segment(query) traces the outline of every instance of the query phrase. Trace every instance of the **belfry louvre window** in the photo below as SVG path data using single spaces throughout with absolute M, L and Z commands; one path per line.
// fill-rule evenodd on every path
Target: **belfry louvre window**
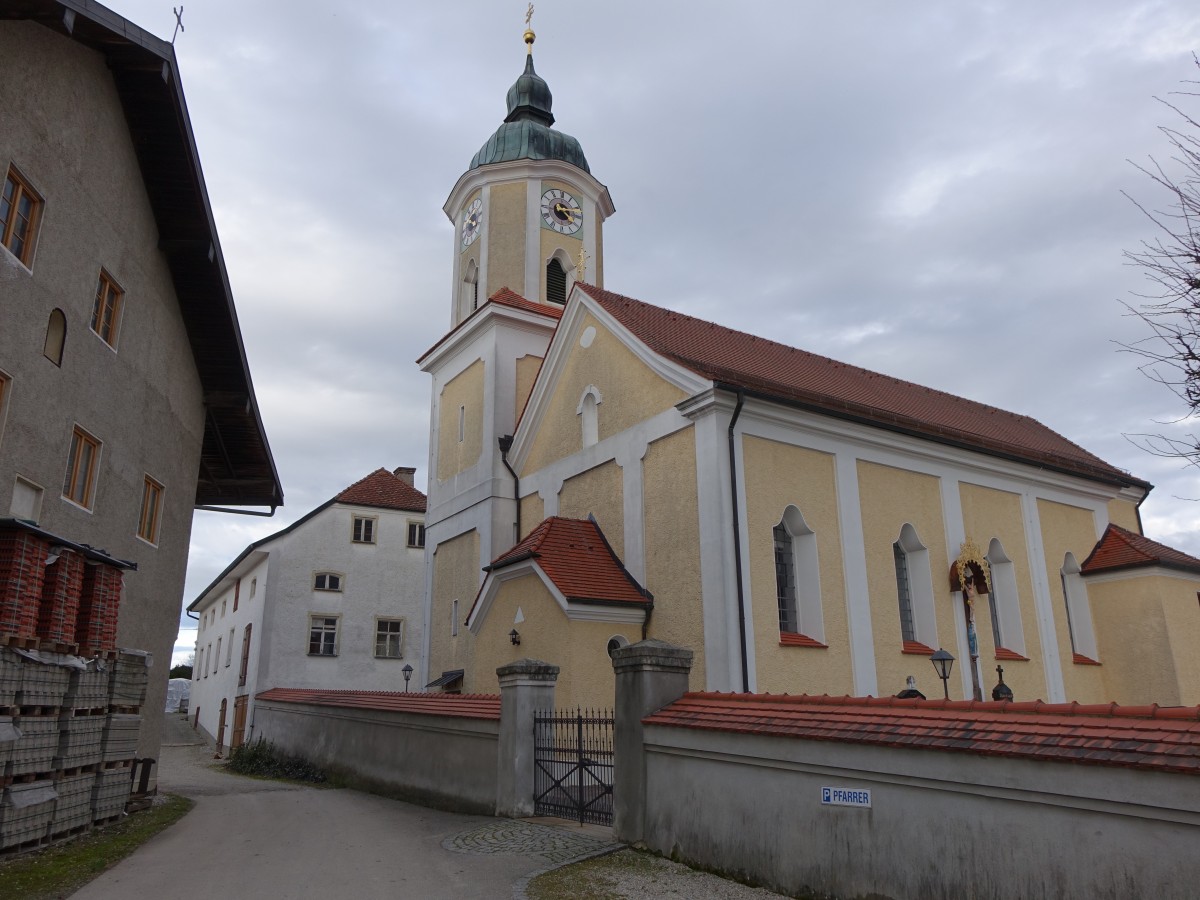
M 313 615 L 310 619 L 309 655 L 322 656 L 337 656 L 338 617 Z
M 137 535 L 152 544 L 157 543 L 164 486 L 148 475 L 144 479 L 144 486 L 140 519 Z
M 89 510 L 93 504 L 97 468 L 101 442 L 77 426 L 73 430 L 63 490 L 63 497 Z
M 91 329 L 111 347 L 115 348 L 120 316 L 123 292 L 109 274 L 102 269 L 99 276 L 91 321 Z
M 376 519 L 372 517 L 355 516 L 353 519 L 352 536 L 352 542 L 358 543 L 375 544 L 375 533 Z
M 36 232 L 43 200 L 11 165 L 7 171 L 0 200 L 0 242 L 24 265 L 29 266 L 32 258 Z
M 546 295 L 548 302 L 559 304 L 565 304 L 567 296 L 567 273 L 558 259 L 551 259 L 546 268 Z

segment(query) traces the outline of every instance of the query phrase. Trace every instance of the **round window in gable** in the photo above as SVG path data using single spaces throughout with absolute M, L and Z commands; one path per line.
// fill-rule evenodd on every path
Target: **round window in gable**
M 619 635 L 615 635 L 607 642 L 607 652 L 611 659 L 616 651 L 623 647 L 628 646 L 629 642 L 624 636 Z

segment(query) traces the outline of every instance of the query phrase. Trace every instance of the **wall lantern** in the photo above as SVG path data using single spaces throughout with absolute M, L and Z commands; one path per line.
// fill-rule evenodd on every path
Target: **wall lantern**
M 930 658 L 934 666 L 938 676 L 943 682 L 945 700 L 949 700 L 948 691 L 948 682 L 955 658 L 948 652 L 940 648 Z
M 414 671 L 411 664 L 407 664 L 402 668 L 402 672 L 405 683 L 405 692 L 407 693 L 409 689 L 409 682 Z
M 521 645 L 521 636 L 515 628 L 510 631 L 509 635 L 512 645 L 517 646 Z

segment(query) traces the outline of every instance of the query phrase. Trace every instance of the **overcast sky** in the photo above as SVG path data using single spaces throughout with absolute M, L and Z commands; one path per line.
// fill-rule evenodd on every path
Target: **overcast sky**
M 1139 450 L 1123 434 L 1191 432 L 1176 397 L 1137 373 L 1138 360 L 1116 348 L 1145 334 L 1121 305 L 1145 278 L 1122 259 L 1154 230 L 1122 190 L 1153 206 L 1167 202 L 1128 162 L 1170 157 L 1157 127 L 1174 121 L 1158 101 L 1198 76 L 1190 54 L 1200 48 L 1200 5 L 1193 0 L 1056 2 L 654 2 L 539 0 L 534 18 L 536 68 L 553 89 L 556 127 L 580 139 L 594 175 L 610 188 L 617 209 L 604 234 L 606 288 L 1036 418 L 1086 448 L 1157 486 L 1141 510 L 1148 535 L 1200 556 L 1200 488 L 1194 471 Z M 503 120 L 505 92 L 524 66 L 523 3 L 480 0 L 440 3 L 188 0 L 175 49 L 264 420 L 288 504 L 272 520 L 197 513 L 185 605 L 250 541 L 277 531 L 378 466 L 415 465 L 418 488 L 426 482 L 429 382 L 413 361 L 449 328 L 453 229 L 440 208 L 475 152 Z M 175 20 L 161 0 L 109 0 L 115 11 L 168 40 Z M 181 634 L 181 657 L 190 652 L 192 634 Z

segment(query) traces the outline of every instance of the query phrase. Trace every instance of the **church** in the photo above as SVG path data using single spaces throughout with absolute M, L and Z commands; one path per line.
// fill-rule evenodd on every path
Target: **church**
M 987 700 L 1001 681 L 1018 700 L 1171 705 L 1200 703 L 1200 561 L 1143 536 L 1138 509 L 1152 487 L 1029 418 L 853 366 L 611 292 L 604 287 L 604 226 L 615 210 L 608 188 L 592 174 L 578 139 L 555 129 L 551 90 L 533 66 L 534 33 L 527 29 L 525 69 L 507 93 L 507 116 L 454 186 L 443 209 L 455 226 L 449 332 L 418 360 L 432 380 L 422 672 L 428 689 L 494 693 L 497 667 L 525 656 L 559 665 L 559 705 L 610 705 L 615 687 L 609 653 L 626 644 L 653 637 L 694 650 L 691 690 L 877 696 L 898 694 L 912 675 L 925 695 Z M 956 660 L 941 684 L 929 659 L 939 649 Z

